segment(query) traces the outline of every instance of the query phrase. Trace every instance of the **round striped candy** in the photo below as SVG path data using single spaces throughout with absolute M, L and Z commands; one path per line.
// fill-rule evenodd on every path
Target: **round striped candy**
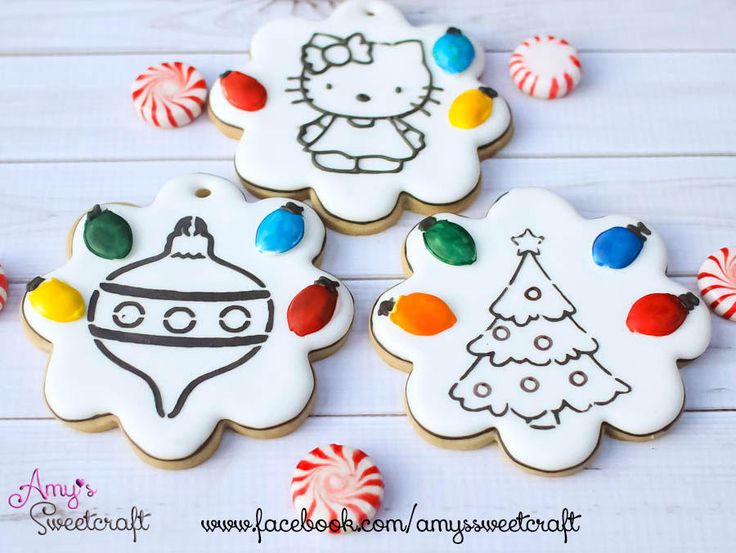
M 207 95 L 207 86 L 203 77 L 193 66 L 180 62 L 165 62 L 159 65 L 150 67 L 136 78 L 132 87 L 132 96 L 135 108 L 144 121 L 161 128 L 177 128 L 188 124 L 201 114 Z
M 581 77 L 581 65 L 578 55 L 578 51 L 565 40 L 557 38 L 551 35 L 537 35 L 522 42 L 514 51 L 509 62 L 509 69 L 511 77 L 518 88 L 525 93 L 531 96 L 544 99 L 551 99 L 560 98 L 570 93 L 578 83 Z
M 702 298 L 716 314 L 726 319 L 736 321 L 736 248 L 728 248 L 724 247 L 708 257 L 700 268 L 697 279 Z
M 7 301 L 9 287 L 7 277 L 1 265 L 0 268 L 0 311 L 4 307 Z
M 305 509 L 307 519 L 313 522 L 321 520 L 325 522 L 332 533 L 350 532 L 350 528 L 340 527 L 330 521 L 341 521 L 343 508 L 346 512 L 346 519 L 357 525 L 373 517 L 380 506 L 383 496 L 384 485 L 382 475 L 379 469 L 363 451 L 336 444 L 331 444 L 326 446 L 315 448 L 299 462 L 293 475 L 291 485 L 292 500 L 298 513 Z

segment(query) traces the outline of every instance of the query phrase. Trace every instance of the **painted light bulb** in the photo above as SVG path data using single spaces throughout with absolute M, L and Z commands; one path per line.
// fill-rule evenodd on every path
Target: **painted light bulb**
M 470 66 L 475 58 L 475 51 L 472 42 L 458 29 L 454 27 L 450 27 L 435 43 L 432 50 L 433 57 L 438 66 L 448 73 L 454 74 L 463 72 Z
M 493 105 L 493 98 L 497 97 L 496 91 L 488 87 L 481 87 L 477 89 L 471 89 L 464 92 L 457 96 L 451 105 L 448 114 L 449 120 L 452 126 L 462 129 L 471 129 L 477 127 L 482 124 L 491 116 Z
M 456 266 L 469 265 L 475 262 L 477 258 L 476 246 L 473 238 L 464 227 L 448 220 L 438 220 L 434 217 L 429 217 L 420 222 L 418 228 L 422 232 L 425 246 L 432 255 L 444 263 Z
M 392 322 L 410 334 L 422 336 L 430 336 L 438 334 L 453 326 L 457 320 L 453 312 L 443 300 L 431 294 L 417 292 L 400 296 L 395 300 L 391 299 L 381 302 L 378 309 L 378 316 L 388 316 Z
M 305 226 L 302 207 L 292 202 L 288 202 L 281 207 L 267 215 L 259 225 L 256 234 L 256 245 L 259 251 L 266 253 L 284 253 L 298 245 L 304 236 Z
M 124 258 L 130 253 L 133 243 L 133 234 L 130 226 L 125 219 L 109 209 L 102 209 L 99 205 L 95 205 L 86 215 L 83 237 L 85 244 L 90 251 L 99 257 L 111 260 Z
M 689 312 L 693 310 L 699 303 L 699 299 L 693 293 L 689 292 L 678 296 L 668 293 L 654 293 L 644 296 L 636 301 L 631 308 L 626 321 L 627 326 L 632 332 L 651 336 L 662 337 L 674 333 L 685 321 Z
M 290 330 L 299 336 L 305 336 L 321 330 L 331 321 L 335 311 L 338 297 L 337 287 L 340 283 L 321 276 L 317 281 L 301 290 L 292 300 L 287 310 L 287 320 Z
M 26 287 L 29 302 L 32 308 L 43 317 L 52 321 L 64 323 L 76 321 L 85 315 L 85 302 L 80 292 L 65 282 L 55 278 L 45 279 L 41 277 L 36 277 Z
M 267 99 L 267 92 L 264 86 L 256 79 L 238 71 L 227 71 L 220 75 L 220 84 L 225 98 L 230 104 L 239 109 L 247 111 L 257 111 L 261 109 L 266 105 Z
M 616 269 L 626 268 L 636 260 L 642 250 L 647 237 L 652 232 L 640 221 L 635 225 L 619 226 L 613 227 L 603 232 L 596 237 L 592 247 L 592 254 L 594 262 L 600 266 Z

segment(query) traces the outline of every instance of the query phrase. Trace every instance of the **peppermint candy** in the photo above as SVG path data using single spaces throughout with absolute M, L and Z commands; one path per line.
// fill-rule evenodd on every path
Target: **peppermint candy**
M 4 307 L 7 301 L 8 295 L 9 286 L 7 277 L 1 265 L 0 267 L 0 311 Z
M 144 121 L 161 128 L 177 128 L 188 124 L 201 114 L 207 95 L 207 85 L 202 75 L 193 66 L 180 62 L 165 62 L 159 65 L 150 67 L 136 78 L 132 87 L 132 98 L 138 114 Z
M 702 298 L 716 314 L 726 319 L 736 321 L 736 252 L 732 249 L 724 247 L 708 257 L 700 268 L 697 279 Z
M 346 511 L 346 519 L 357 525 L 373 517 L 380 506 L 383 496 L 384 484 L 381 472 L 366 453 L 360 450 L 335 444 L 314 448 L 298 464 L 292 478 L 291 486 L 292 500 L 298 513 L 306 509 L 306 519 L 313 522 L 324 521 L 330 533 L 343 533 L 351 530 L 339 525 L 343 518 L 342 511 Z
M 514 51 L 509 62 L 509 70 L 511 77 L 518 88 L 526 94 L 537 98 L 546 99 L 560 98 L 570 93 L 578 83 L 581 77 L 581 65 L 578 55 L 578 51 L 565 40 L 549 35 L 537 35 L 522 42 Z

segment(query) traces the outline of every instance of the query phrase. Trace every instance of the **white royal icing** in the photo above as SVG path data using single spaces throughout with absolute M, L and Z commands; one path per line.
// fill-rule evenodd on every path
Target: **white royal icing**
M 316 385 L 307 354 L 337 343 L 347 332 L 353 317 L 353 301 L 348 289 L 340 284 L 334 316 L 320 331 L 299 338 L 287 325 L 287 307 L 296 294 L 322 276 L 335 279 L 311 264 L 322 249 L 326 230 L 316 213 L 304 204 L 305 235 L 300 243 L 284 254 L 260 254 L 255 245 L 256 229 L 264 217 L 286 203 L 278 197 L 248 204 L 237 186 L 222 178 L 204 174 L 191 174 L 172 179 L 162 188 L 153 204 L 144 208 L 110 203 L 106 207 L 127 220 L 133 231 L 133 248 L 124 260 L 106 260 L 88 251 L 83 238 L 84 219 L 78 224 L 73 239 L 73 254 L 64 266 L 44 276 L 62 280 L 77 289 L 86 301 L 87 314 L 77 321 L 62 324 L 41 317 L 25 298 L 22 313 L 34 331 L 53 345 L 45 382 L 45 397 L 54 414 L 67 421 L 84 421 L 103 414 L 114 414 L 128 437 L 148 456 L 168 461 L 190 457 L 207 441 L 219 421 L 226 420 L 260 431 L 287 423 L 304 412 Z M 210 292 L 257 291 L 261 297 L 245 300 L 178 302 L 196 313 L 196 326 L 186 334 L 167 332 L 162 325 L 163 314 L 178 303 L 169 299 L 130 298 L 144 305 L 146 317 L 133 331 L 143 335 L 213 339 L 266 335 L 259 344 L 230 347 L 180 347 L 122 342 L 99 336 L 100 332 L 121 330 L 112 317 L 123 296 L 104 290 L 104 283 L 141 288 L 185 292 Z M 111 277 L 113 273 L 133 263 L 161 254 L 172 230 L 184 216 L 205 221 L 212 242 L 201 236 L 174 237 L 173 250 L 179 253 Z M 212 376 L 191 389 L 177 414 L 172 417 L 185 389 L 198 377 L 233 363 L 234 369 Z M 244 306 L 250 314 L 250 325 L 242 332 L 226 332 L 220 321 L 235 330 L 244 324 L 243 310 L 238 308 L 222 313 L 231 303 Z M 192 317 L 180 310 L 167 318 L 174 329 L 183 329 Z M 153 389 L 146 377 L 160 390 L 162 417 L 157 411 Z M 123 369 L 111 355 L 139 370 L 143 376 Z M 138 307 L 128 307 L 127 319 L 130 323 L 139 314 Z M 211 192 L 202 199 L 194 193 L 201 188 Z M 269 301 L 273 303 L 272 327 L 269 331 Z M 207 252 L 208 245 L 212 245 L 214 256 Z M 262 287 L 243 270 L 262 282 Z
M 585 220 L 563 199 L 543 189 L 516 189 L 501 197 L 483 219 L 470 219 L 450 214 L 435 215 L 463 226 L 474 237 L 478 259 L 470 265 L 456 266 L 445 264 L 426 249 L 421 231 L 415 227 L 406 240 L 406 256 L 414 274 L 379 297 L 371 317 L 371 330 L 380 345 L 394 356 L 414 363 L 405 389 L 409 412 L 422 428 L 439 438 L 464 440 L 495 429 L 506 452 L 517 463 L 541 471 L 563 471 L 581 465 L 596 450 L 603 423 L 630 435 L 651 435 L 671 425 L 683 407 L 684 391 L 676 360 L 695 358 L 705 350 L 710 338 L 709 313 L 702 301 L 675 332 L 662 338 L 637 334 L 627 329 L 627 313 L 637 299 L 652 292 L 685 293 L 684 288 L 666 276 L 666 248 L 659 235 L 648 236 L 640 256 L 626 268 L 617 270 L 595 264 L 591 254 L 594 239 L 612 226 L 624 226 L 637 221 L 620 215 Z M 445 331 L 430 337 L 411 335 L 378 311 L 381 301 L 420 291 L 442 298 L 457 317 L 457 322 Z M 531 286 L 539 287 L 540 299 L 532 302 L 521 298 Z
M 214 116 L 229 125 L 245 129 L 235 156 L 236 169 L 243 180 L 269 190 L 291 192 L 309 188 L 315 190 L 323 207 L 333 215 L 354 222 L 369 222 L 389 216 L 402 190 L 429 205 L 459 202 L 473 190 L 479 180 L 480 168 L 477 149 L 500 138 L 510 126 L 510 111 L 503 98 L 494 97 L 492 115 L 476 129 L 462 129 L 451 126 L 447 113 L 454 99 L 464 91 L 478 88 L 484 63 L 482 46 L 474 42 L 476 58 L 463 73 L 449 74 L 437 66 L 432 56 L 432 44 L 448 30 L 446 25 L 414 27 L 391 5 L 376 0 L 343 2 L 325 21 L 306 21 L 298 18 L 282 19 L 266 25 L 253 37 L 250 62 L 240 69 L 263 84 L 269 94 L 265 108 L 251 112 L 238 109 L 226 101 L 219 79 L 212 88 L 209 103 Z M 359 94 L 370 96 L 370 101 L 358 101 Z M 343 154 L 314 154 L 334 150 Z M 311 101 L 305 101 L 304 84 Z M 354 158 L 365 156 L 356 166 Z M 301 81 L 303 74 L 311 80 Z

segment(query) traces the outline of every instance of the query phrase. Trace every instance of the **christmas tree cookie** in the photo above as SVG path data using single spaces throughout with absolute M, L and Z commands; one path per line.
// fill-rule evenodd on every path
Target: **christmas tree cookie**
M 457 28 L 444 25 L 412 26 L 395 7 L 379 0 L 350 0 L 338 5 L 324 21 L 305 21 L 294 17 L 271 22 L 253 36 L 250 61 L 238 70 L 227 70 L 214 82 L 209 98 L 209 114 L 220 130 L 239 141 L 235 157 L 235 168 L 247 188 L 258 196 L 285 195 L 300 199 L 310 199 L 328 224 L 340 231 L 355 234 L 375 233 L 393 224 L 405 208 L 426 214 L 462 209 L 474 199 L 480 176 L 480 160 L 490 156 L 511 137 L 511 113 L 505 100 L 479 79 L 484 66 L 484 48 Z
M 144 208 L 118 204 L 95 206 L 77 223 L 70 236 L 70 258 L 64 266 L 29 283 L 22 305 L 22 317 L 34 341 L 50 353 L 44 388 L 46 403 L 58 418 L 82 430 L 98 431 L 120 426 L 143 459 L 166 468 L 185 468 L 203 461 L 214 452 L 226 427 L 252 437 L 276 437 L 294 430 L 307 416 L 314 398 L 315 382 L 310 362 L 334 352 L 348 331 L 353 317 L 353 299 L 342 283 L 312 265 L 324 246 L 325 230 L 317 214 L 306 205 L 275 198 L 248 204 L 239 188 L 223 178 L 194 173 L 171 180 L 162 188 L 153 204 Z
M 708 309 L 692 294 L 665 275 L 666 251 L 662 240 L 642 222 L 618 216 L 586 220 L 557 195 L 541 189 L 519 189 L 502 196 L 483 219 L 469 219 L 450 214 L 438 214 L 419 223 L 407 237 L 404 257 L 411 274 L 408 279 L 381 295 L 372 310 L 370 330 L 379 351 L 392 365 L 410 372 L 406 387 L 407 411 L 421 435 L 440 445 L 468 449 L 496 441 L 516 464 L 540 473 L 563 473 L 580 468 L 594 453 L 603 430 L 618 438 L 639 439 L 650 437 L 670 427 L 683 409 L 684 390 L 677 363 L 700 356 L 710 340 Z

